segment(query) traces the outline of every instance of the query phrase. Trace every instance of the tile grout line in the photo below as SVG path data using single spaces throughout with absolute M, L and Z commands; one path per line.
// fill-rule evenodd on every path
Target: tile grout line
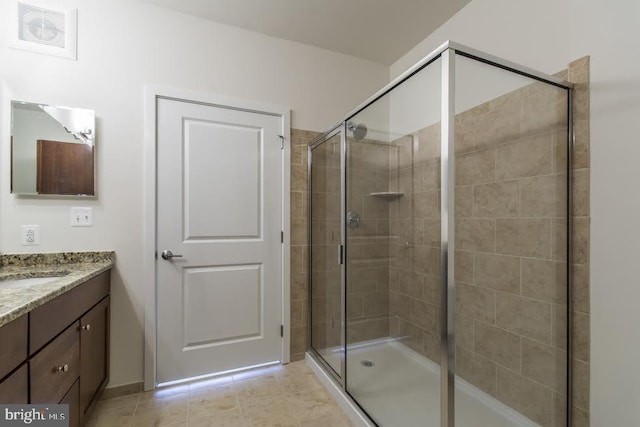
M 128 422 L 129 427 L 132 427 L 134 418 L 137 413 L 138 407 L 140 403 L 141 398 L 143 393 L 139 393 L 138 396 L 134 410 L 131 416 L 130 417 L 129 424 Z

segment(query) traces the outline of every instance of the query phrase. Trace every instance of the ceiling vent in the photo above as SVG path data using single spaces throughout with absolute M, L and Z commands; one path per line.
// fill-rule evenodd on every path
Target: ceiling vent
M 51 0 L 26 0 L 30 3 L 13 0 L 14 18 L 6 27 L 10 47 L 23 50 L 66 58 L 77 60 L 77 9 L 54 9 L 49 4 Z
M 47 9 L 23 3 L 18 3 L 18 39 L 22 41 L 34 43 L 64 49 L 66 48 L 66 36 L 65 38 L 66 18 L 65 13 Z

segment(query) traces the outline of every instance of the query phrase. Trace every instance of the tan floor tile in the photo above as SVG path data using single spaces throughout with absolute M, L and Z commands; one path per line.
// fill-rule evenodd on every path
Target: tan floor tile
M 193 382 L 189 384 L 189 392 L 194 392 L 207 389 L 217 388 L 221 386 L 232 384 L 233 380 L 233 375 L 226 375 L 228 376 L 215 377 L 203 380 Z
M 335 412 L 335 403 L 324 389 L 314 389 L 310 390 L 306 390 L 287 395 L 287 400 L 291 408 L 295 415 L 304 419 L 314 419 L 330 412 Z
M 164 413 L 148 412 L 140 414 L 136 414 L 133 418 L 131 424 L 132 427 L 168 427 L 176 425 L 186 425 L 186 407 L 184 411 L 169 413 Z
M 302 426 L 343 427 L 351 426 L 349 420 L 324 389 L 313 373 L 303 361 L 286 365 L 256 369 L 232 376 L 215 378 L 139 394 L 101 401 L 87 424 L 88 427 L 234 427 L 298 427 Z
M 254 378 L 270 376 L 271 375 L 275 375 L 280 372 L 282 372 L 284 368 L 283 365 L 278 364 L 274 365 L 252 369 L 234 374 L 232 377 L 234 382 L 242 381 Z
M 319 403 L 302 411 L 301 412 L 300 407 L 294 404 L 290 404 L 299 422 L 305 426 L 310 423 L 329 418 L 334 415 L 342 415 L 341 411 L 333 401 L 323 403 Z
M 286 405 L 287 402 L 284 395 L 276 397 L 271 397 L 255 398 L 244 401 L 241 401 L 241 409 L 244 414 L 251 412 L 263 411 L 268 409 L 271 406 L 275 404 L 285 403 Z
M 244 422 L 247 427 L 297 427 L 300 425 L 284 399 L 258 399 L 260 404 L 242 407 Z
M 321 388 L 322 386 L 313 372 L 302 362 L 297 362 L 285 366 L 285 368 L 279 373 L 275 375 L 280 385 L 285 393 L 293 393 L 310 389 Z
M 327 413 L 322 415 L 315 418 L 308 418 L 300 419 L 300 425 L 304 427 L 349 427 L 354 426 L 347 417 L 347 416 L 337 412 L 342 410 L 338 408 L 332 408 L 333 413 Z
M 228 385 L 212 389 L 207 389 L 189 393 L 189 419 L 206 416 L 213 413 L 232 409 L 239 408 L 239 403 L 238 398 L 234 390 L 232 385 Z
M 189 393 L 182 393 L 180 394 L 163 397 L 144 396 L 145 394 L 142 395 L 137 408 L 136 412 L 140 412 L 141 410 L 152 409 L 162 409 L 166 407 L 171 407 L 181 405 L 186 405 L 188 401 Z
M 107 410 L 115 408 L 131 408 L 132 412 L 133 413 L 141 397 L 141 393 L 140 393 L 114 398 L 113 399 L 101 400 L 96 404 L 96 411 L 100 411 Z
M 190 386 L 189 384 L 183 384 L 164 388 L 159 388 L 155 390 L 141 393 L 140 402 L 142 402 L 157 399 L 161 399 L 173 396 L 181 395 L 189 392 Z
M 242 405 L 255 399 L 269 398 L 281 396 L 283 395 L 283 391 L 275 377 L 270 375 L 265 377 L 260 377 L 234 383 L 234 387 L 240 399 Z
M 87 422 L 86 427 L 116 427 L 129 426 L 131 424 L 136 407 L 125 407 L 115 407 L 106 409 L 98 407 L 96 409 L 89 421 Z
M 240 408 L 235 408 L 223 411 L 218 411 L 203 417 L 192 418 L 190 414 L 188 421 L 188 427 L 243 427 L 244 425 L 242 414 Z
M 132 426 L 149 427 L 166 426 L 187 421 L 188 401 L 187 393 L 164 398 L 156 399 L 152 399 L 140 402 L 132 420 Z

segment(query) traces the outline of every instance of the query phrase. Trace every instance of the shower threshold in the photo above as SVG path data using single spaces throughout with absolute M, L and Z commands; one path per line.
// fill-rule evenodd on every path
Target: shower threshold
M 387 338 L 350 345 L 348 351 L 347 369 L 348 373 L 347 386 L 352 397 L 379 426 L 405 427 L 426 426 L 438 427 L 440 423 L 440 366 L 393 338 Z M 455 382 L 456 398 L 456 424 L 461 426 L 524 427 L 540 426 L 513 409 L 464 380 L 457 377 Z M 362 420 L 362 413 L 334 383 L 332 394 L 349 414 L 356 425 L 372 425 Z M 333 366 L 340 366 L 340 348 L 328 348 L 320 352 L 321 356 Z M 307 362 L 321 379 L 326 374 L 312 356 L 307 355 Z M 331 387 L 324 379 L 325 386 Z

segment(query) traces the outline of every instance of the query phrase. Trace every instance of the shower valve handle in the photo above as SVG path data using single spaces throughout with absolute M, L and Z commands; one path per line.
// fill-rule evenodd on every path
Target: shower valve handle
M 360 218 L 359 213 L 353 210 L 349 210 L 347 213 L 346 218 L 347 226 L 352 229 L 357 229 L 359 226 L 360 222 Z

